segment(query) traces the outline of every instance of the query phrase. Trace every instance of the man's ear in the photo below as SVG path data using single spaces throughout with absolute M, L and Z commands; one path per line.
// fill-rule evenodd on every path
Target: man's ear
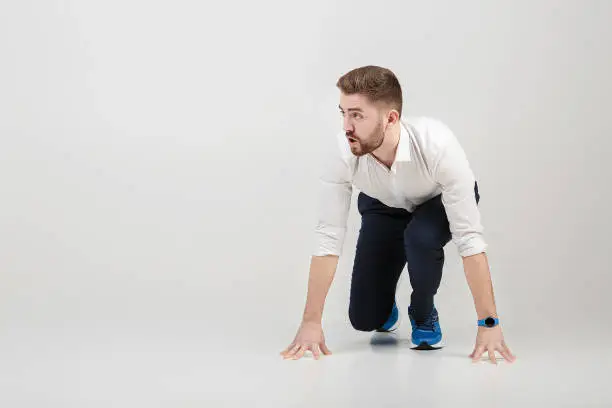
M 397 110 L 393 109 L 388 113 L 387 118 L 387 120 L 389 124 L 393 124 L 398 123 L 399 119 L 399 114 Z

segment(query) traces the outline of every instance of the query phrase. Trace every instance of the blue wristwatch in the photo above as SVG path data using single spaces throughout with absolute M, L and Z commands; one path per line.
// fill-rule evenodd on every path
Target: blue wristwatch
M 491 328 L 497 326 L 499 323 L 499 319 L 490 316 L 483 319 L 479 320 L 478 321 L 478 326 L 481 327 L 486 327 Z

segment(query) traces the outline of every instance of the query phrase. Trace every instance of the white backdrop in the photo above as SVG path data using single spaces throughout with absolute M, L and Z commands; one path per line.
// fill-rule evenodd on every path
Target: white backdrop
M 610 163 L 612 123 L 609 119 L 612 63 L 611 3 L 604 1 L 435 2 L 264 1 L 217 3 L 191 1 L 4 1 L 0 3 L 0 305 L 1 386 L 13 391 L 1 397 L 14 404 L 36 401 L 76 401 L 68 381 L 44 385 L 64 361 L 64 378 L 87 378 L 82 372 L 97 372 L 95 352 L 116 356 L 119 360 L 132 358 L 149 342 L 208 353 L 257 352 L 273 358 L 293 339 L 304 303 L 313 235 L 319 159 L 339 129 L 337 78 L 354 67 L 373 63 L 393 69 L 405 89 L 404 115 L 429 115 L 445 121 L 461 140 L 479 180 L 482 212 L 499 312 L 509 345 L 519 356 L 527 354 L 533 342 L 565 344 L 597 339 L 611 325 L 601 319 L 610 309 Z M 460 330 L 466 354 L 473 343 L 475 312 L 455 247 L 447 246 L 447 264 L 437 302 L 446 331 Z M 351 265 L 359 219 L 353 206 L 346 249 L 323 316 L 330 349 L 342 351 L 341 337 L 354 336 L 347 317 Z M 403 314 L 410 292 L 408 279 L 402 278 L 398 294 Z M 40 392 L 26 392 L 35 382 Z M 82 396 L 90 389 L 81 381 Z

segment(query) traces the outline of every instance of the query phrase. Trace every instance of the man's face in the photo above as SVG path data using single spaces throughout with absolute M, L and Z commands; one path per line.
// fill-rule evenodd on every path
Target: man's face
M 347 95 L 341 92 L 339 109 L 343 119 L 343 127 L 352 153 L 356 156 L 362 156 L 372 152 L 382 145 L 384 138 L 384 130 L 382 114 L 376 106 L 367 100 L 365 96 L 357 94 Z

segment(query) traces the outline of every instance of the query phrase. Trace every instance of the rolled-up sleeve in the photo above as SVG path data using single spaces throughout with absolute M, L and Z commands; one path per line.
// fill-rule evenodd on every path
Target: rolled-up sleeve
M 465 152 L 452 132 L 445 125 L 438 124 L 438 130 L 445 133 L 443 140 L 445 141 L 434 163 L 433 176 L 442 189 L 442 200 L 449 222 L 452 239 L 458 250 L 459 254 L 463 257 L 485 252 L 487 247 L 483 234 L 483 229 L 480 212 L 478 208 L 475 196 L 475 178 L 466 156 Z
M 315 246 L 313 255 L 317 256 L 334 255 L 341 256 L 347 228 L 347 222 L 352 196 L 352 187 L 349 163 L 338 153 L 332 155 L 327 162 L 325 168 L 320 177 L 319 182 L 317 217 L 315 232 Z

